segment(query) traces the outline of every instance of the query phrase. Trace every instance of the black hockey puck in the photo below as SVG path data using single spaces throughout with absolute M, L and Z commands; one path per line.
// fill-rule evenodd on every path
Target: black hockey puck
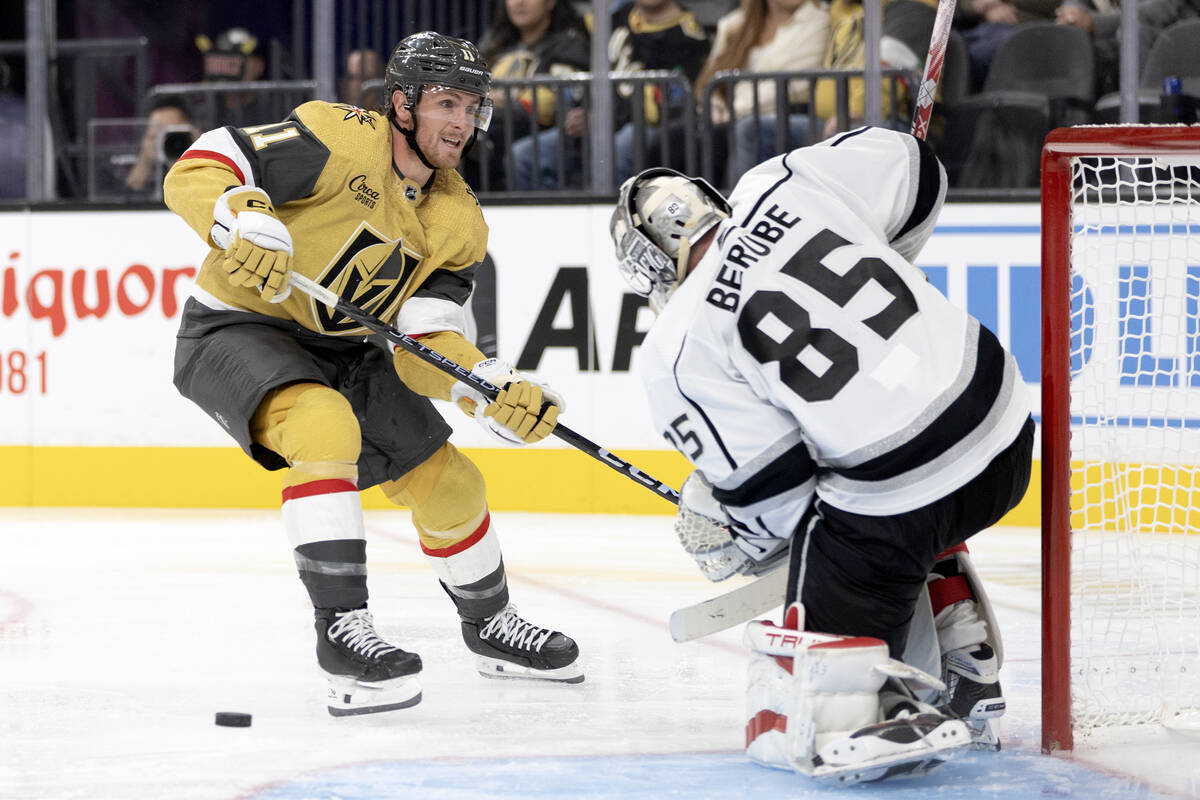
M 215 716 L 215 724 L 219 726 L 232 727 L 250 727 L 252 719 L 251 714 L 238 712 L 217 712 Z

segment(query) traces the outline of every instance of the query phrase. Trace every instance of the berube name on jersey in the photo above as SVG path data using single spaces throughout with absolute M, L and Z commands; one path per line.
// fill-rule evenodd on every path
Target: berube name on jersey
M 789 214 L 778 206 L 773 204 L 763 212 L 763 218 L 755 220 L 748 226 L 733 232 L 734 239 L 721 263 L 714 280 L 714 285 L 706 296 L 706 302 L 718 308 L 732 312 L 738 312 L 745 270 L 772 254 L 772 245 L 781 240 L 785 232 L 800 222 L 800 218 Z

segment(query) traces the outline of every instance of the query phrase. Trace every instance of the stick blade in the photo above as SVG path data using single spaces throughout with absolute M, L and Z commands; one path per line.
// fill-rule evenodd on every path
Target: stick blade
M 783 604 L 786 588 L 788 568 L 784 565 L 750 583 L 697 604 L 676 610 L 670 617 L 670 631 L 675 642 L 687 642 L 718 632 L 748 621 Z

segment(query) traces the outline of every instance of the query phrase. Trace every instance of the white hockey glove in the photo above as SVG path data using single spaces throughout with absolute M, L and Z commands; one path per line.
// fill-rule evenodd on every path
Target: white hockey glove
M 717 582 L 738 574 L 756 576 L 769 571 L 787 556 L 789 540 L 757 536 L 736 528 L 731 524 L 723 506 L 713 497 L 711 485 L 699 470 L 695 470 L 686 479 L 681 490 L 675 526 L 675 530 L 685 551 L 696 561 L 702 574 L 711 581 Z
M 565 408 L 565 400 L 546 384 L 535 382 L 515 372 L 507 362 L 494 358 L 481 361 L 472 367 L 471 371 L 501 389 L 495 401 L 489 403 L 482 393 L 469 384 L 457 381 L 451 389 L 451 398 L 464 412 L 473 417 L 494 439 L 507 446 L 518 446 L 539 441 L 550 435 L 556 425 L 558 416 Z
M 222 265 L 231 283 L 237 287 L 256 287 L 264 299 L 273 303 L 281 302 L 289 296 L 291 288 L 288 279 L 293 253 L 293 244 L 289 231 L 277 216 L 267 194 L 257 187 L 241 186 L 227 191 L 219 197 L 214 207 L 214 224 L 210 232 L 213 242 L 226 251 Z

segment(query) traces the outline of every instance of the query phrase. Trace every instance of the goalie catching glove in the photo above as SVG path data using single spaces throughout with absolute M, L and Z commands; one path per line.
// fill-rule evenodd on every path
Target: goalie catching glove
M 566 407 L 563 398 L 544 384 L 536 383 L 517 374 L 507 362 L 492 358 L 478 362 L 471 371 L 496 386 L 500 391 L 495 401 L 489 402 L 479 390 L 466 383 L 458 382 L 451 388 L 451 399 L 467 414 L 472 417 L 494 438 L 506 445 L 522 445 L 540 441 L 552 433 L 557 423 L 558 414 Z
M 214 224 L 210 232 L 213 242 L 225 251 L 222 266 L 232 284 L 237 287 L 257 287 L 264 300 L 274 303 L 282 302 L 290 293 L 291 288 L 288 279 L 293 252 L 292 238 L 284 223 L 277 217 L 267 194 L 256 187 L 240 186 L 228 190 L 219 197 L 214 207 Z
M 757 576 L 769 571 L 787 556 L 789 540 L 766 536 L 758 536 L 743 528 L 735 528 L 724 508 L 713 496 L 713 488 L 700 471 L 695 469 L 686 479 L 681 490 L 675 526 L 675 530 L 685 551 L 695 560 L 704 576 L 714 582 L 724 580 L 735 574 Z

